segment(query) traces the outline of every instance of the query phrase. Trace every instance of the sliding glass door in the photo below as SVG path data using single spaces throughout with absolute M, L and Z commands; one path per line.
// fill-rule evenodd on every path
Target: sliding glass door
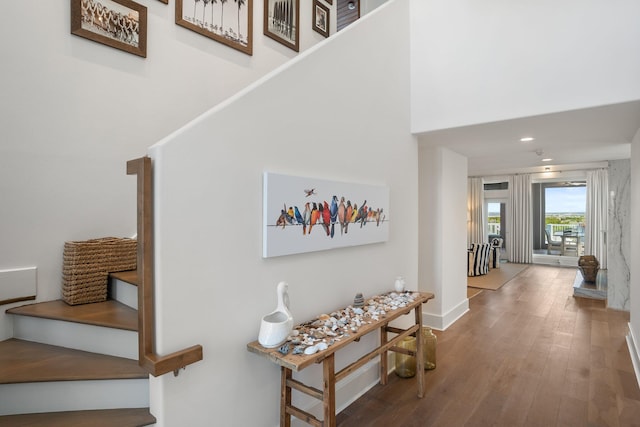
M 584 255 L 586 198 L 586 181 L 564 181 L 562 182 L 539 183 L 533 185 L 534 203 L 534 253 L 540 254 L 576 257 Z

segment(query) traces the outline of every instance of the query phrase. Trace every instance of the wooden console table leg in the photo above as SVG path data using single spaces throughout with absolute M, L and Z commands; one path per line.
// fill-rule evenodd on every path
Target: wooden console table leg
M 287 411 L 287 407 L 291 407 L 292 397 L 292 393 L 291 388 L 287 386 L 287 382 L 292 378 L 292 370 L 288 368 L 281 367 L 281 394 L 280 417 L 280 427 L 291 427 L 291 415 Z
M 418 397 L 420 398 L 424 397 L 424 359 L 423 355 L 424 351 L 424 341 L 422 335 L 422 303 L 415 308 L 415 323 L 420 327 L 416 332 L 416 372 L 418 387 Z
M 336 417 L 335 410 L 336 412 L 335 395 L 335 358 L 333 353 L 323 360 L 323 410 L 324 414 L 323 427 L 336 427 Z
M 380 378 L 379 383 L 382 385 L 386 385 L 388 381 L 388 352 L 385 351 L 380 354 Z M 387 343 L 388 339 L 386 324 L 380 328 L 380 346 L 383 347 Z

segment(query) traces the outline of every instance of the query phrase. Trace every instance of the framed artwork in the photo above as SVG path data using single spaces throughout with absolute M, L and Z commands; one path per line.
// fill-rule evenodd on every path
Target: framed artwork
M 266 172 L 264 176 L 263 187 L 264 204 L 263 209 L 263 257 L 265 258 L 388 241 L 389 223 L 389 189 L 385 186 L 370 185 L 294 176 Z
M 333 0 L 325 0 L 327 4 L 332 5 L 333 5 Z
M 175 23 L 202 35 L 210 38 L 249 55 L 252 55 L 253 35 L 253 0 L 176 0 L 175 7 Z
M 146 58 L 147 26 L 147 8 L 130 0 L 71 0 L 71 33 L 78 36 L 128 52 Z
M 325 37 L 329 37 L 329 22 L 330 12 L 328 8 L 320 3 L 318 0 L 314 0 L 312 17 L 313 21 L 312 26 L 315 31 L 321 34 Z
M 264 14 L 263 31 L 265 35 L 298 52 L 299 50 L 299 8 L 300 0 L 264 0 Z

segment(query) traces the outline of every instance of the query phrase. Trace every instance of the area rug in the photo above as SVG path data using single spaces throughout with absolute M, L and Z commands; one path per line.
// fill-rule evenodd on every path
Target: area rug
M 467 278 L 468 282 L 468 287 L 492 290 L 496 290 L 512 279 L 529 266 L 529 264 L 507 263 L 501 263 L 499 268 L 490 269 L 488 274 L 479 276 L 469 277 Z

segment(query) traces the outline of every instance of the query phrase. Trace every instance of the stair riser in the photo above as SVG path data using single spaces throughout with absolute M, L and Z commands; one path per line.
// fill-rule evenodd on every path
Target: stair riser
M 83 381 L 71 381 L 17 384 L 0 384 L 0 415 L 62 411 L 94 409 L 133 408 L 149 406 L 149 379 L 120 379 L 118 380 Z
M 138 360 L 138 332 L 69 322 L 26 316 L 14 316 L 14 337 L 28 341 L 39 342 L 69 348 Z
M 110 290 L 110 298 L 118 301 L 134 309 L 138 310 L 138 287 L 125 282 L 118 279 L 112 279 Z

